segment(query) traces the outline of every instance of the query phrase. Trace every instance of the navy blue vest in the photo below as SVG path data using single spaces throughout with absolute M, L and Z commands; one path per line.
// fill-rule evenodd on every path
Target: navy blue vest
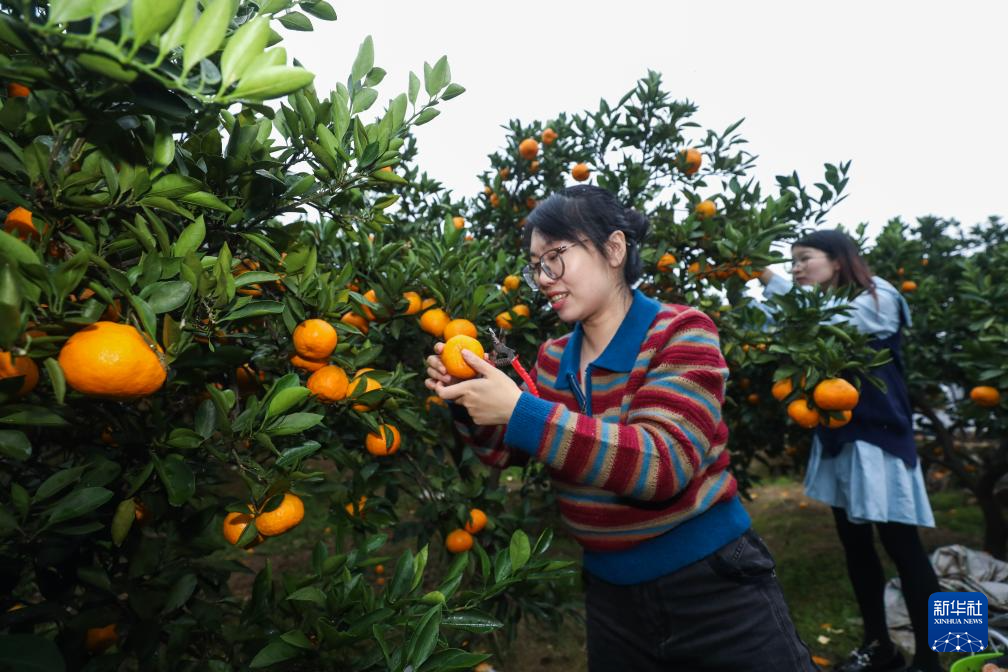
M 843 427 L 832 429 L 820 426 L 815 431 L 827 455 L 832 456 L 838 455 L 844 445 L 858 440 L 870 443 L 901 459 L 911 468 L 917 464 L 917 449 L 913 434 L 912 411 L 904 376 L 900 331 L 890 336 L 873 340 L 868 343 L 877 350 L 889 348 L 893 359 L 887 364 L 871 370 L 872 374 L 885 382 L 888 391 L 884 392 L 860 375 L 861 382 L 859 402 L 853 410 L 851 421 Z

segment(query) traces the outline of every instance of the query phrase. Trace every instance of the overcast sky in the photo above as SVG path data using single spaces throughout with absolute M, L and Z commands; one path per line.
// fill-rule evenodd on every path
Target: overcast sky
M 774 175 L 797 170 L 806 183 L 822 178 L 822 163 L 852 160 L 848 199 L 833 211 L 833 221 L 851 225 L 867 220 L 874 231 L 890 218 L 936 214 L 972 224 L 994 214 L 1008 215 L 1008 124 L 1005 39 L 1008 5 L 1002 2 L 849 1 L 844 3 L 802 2 L 548 2 L 392 2 L 333 3 L 340 19 L 331 23 L 316 21 L 315 33 L 288 33 L 287 51 L 317 74 L 316 87 L 323 95 L 346 78 L 360 42 L 370 33 L 375 41 L 376 64 L 390 73 L 379 88 L 382 102 L 405 90 L 410 69 L 421 75 L 423 63 L 448 55 L 454 80 L 468 92 L 444 105 L 442 115 L 417 131 L 421 166 L 459 195 L 478 192 L 477 174 L 488 166 L 487 155 L 502 145 L 505 132 L 500 126 L 512 118 L 545 120 L 561 111 L 594 110 L 601 96 L 613 103 L 651 68 L 662 73 L 668 91 L 699 104 L 697 122 L 719 130 L 745 116 L 741 132 L 758 158 L 757 178 L 770 187 Z

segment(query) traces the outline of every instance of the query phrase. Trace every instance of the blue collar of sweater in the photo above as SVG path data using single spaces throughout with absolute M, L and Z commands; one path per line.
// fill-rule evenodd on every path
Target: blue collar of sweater
M 646 296 L 638 289 L 634 289 L 632 305 L 617 331 L 601 355 L 592 363 L 593 367 L 615 372 L 631 372 L 643 342 L 655 318 L 662 308 L 658 301 Z M 581 322 L 577 322 L 562 355 L 559 368 L 558 381 L 565 381 L 569 372 L 577 377 L 583 337 L 583 327 Z

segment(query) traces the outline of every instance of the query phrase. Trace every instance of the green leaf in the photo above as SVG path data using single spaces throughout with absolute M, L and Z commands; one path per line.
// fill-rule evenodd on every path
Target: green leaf
M 49 523 L 54 524 L 80 517 L 93 511 L 107 502 L 113 497 L 114 493 L 104 488 L 98 487 L 86 487 L 73 491 L 49 509 Z
M 228 41 L 222 54 L 221 61 L 221 83 L 220 90 L 223 91 L 235 81 L 242 76 L 251 62 L 265 50 L 269 36 L 269 19 L 265 16 L 257 16 L 240 27 Z
M 185 0 L 182 8 L 168 30 L 163 33 L 159 41 L 159 50 L 163 54 L 173 49 L 182 43 L 183 39 L 188 35 L 196 16 L 197 3 L 196 0 Z M 160 2 L 160 0 L 149 0 L 152 2 Z
M 162 611 L 163 615 L 183 606 L 192 596 L 197 586 L 197 577 L 193 574 L 185 574 L 177 580 L 170 590 Z
M 279 18 L 280 23 L 285 27 L 291 30 L 298 31 L 313 31 L 313 26 L 309 18 L 300 12 L 292 11 Z
M 84 20 L 90 18 L 99 18 L 109 11 L 113 11 L 125 5 L 127 0 L 107 0 L 97 3 L 93 0 L 53 0 L 50 4 L 50 21 L 54 23 L 65 23 Z M 101 5 L 108 5 L 112 6 L 118 3 L 118 7 L 101 11 Z
M 65 672 L 66 668 L 58 648 L 53 640 L 46 637 L 24 634 L 8 634 L 0 636 L 0 669 L 16 670 L 20 672 Z
M 283 451 L 275 463 L 277 468 L 283 468 L 295 464 L 317 452 L 321 448 L 321 444 L 315 441 L 308 441 L 305 444 L 287 449 Z
M 437 108 L 431 107 L 422 111 L 415 121 L 416 125 L 424 125 L 438 116 L 441 112 Z
M 194 424 L 197 434 L 206 439 L 212 435 L 216 425 L 216 405 L 212 399 L 204 399 L 200 404 L 197 410 Z
M 179 197 L 179 200 L 184 203 L 226 212 L 230 212 L 233 210 L 228 205 L 212 194 L 206 191 L 196 191 Z
M 152 342 L 157 342 L 157 318 L 151 306 L 144 300 L 138 296 L 130 294 L 128 298 L 131 305 L 136 312 L 140 319 L 145 331 Z
M 162 281 L 145 286 L 139 296 L 147 301 L 152 311 L 156 314 L 170 312 L 185 304 L 192 292 L 192 285 L 185 281 Z
M 169 28 L 178 15 L 182 5 L 182 0 L 133 0 L 131 8 L 133 38 L 137 47 L 145 44 L 153 37 L 162 33 Z
M 65 419 L 54 411 L 44 407 L 19 404 L 14 404 L 0 407 L 0 413 L 5 413 L 0 419 L 0 423 L 12 425 L 24 425 L 44 427 L 61 427 L 69 424 Z
M 410 653 L 408 660 L 413 666 L 419 666 L 428 659 L 436 646 L 440 627 L 442 606 L 438 603 L 426 613 L 421 620 L 408 645 Z
M 320 606 L 324 606 L 326 599 L 325 593 L 318 588 L 313 586 L 307 586 L 296 591 L 287 596 L 286 600 L 295 601 L 302 601 L 311 602 Z
M 509 550 L 512 571 L 516 572 L 528 562 L 531 552 L 529 539 L 524 531 L 517 529 L 513 534 L 511 538 Z
M 253 301 L 229 313 L 220 319 L 219 322 L 224 322 L 265 315 L 282 313 L 285 305 L 281 302 L 266 300 L 260 301 Z
M 480 611 L 474 610 L 467 610 L 450 614 L 446 616 L 442 619 L 442 625 L 469 632 L 479 634 L 485 634 L 497 629 L 503 627 L 503 623 L 490 615 Z
M 34 496 L 34 502 L 40 502 L 61 491 L 70 485 L 78 481 L 80 477 L 86 469 L 86 465 L 82 465 L 57 472 L 45 480 L 38 488 Z
M 372 36 L 368 35 L 364 40 L 360 46 L 356 57 L 352 67 L 351 78 L 355 82 L 360 80 L 371 70 L 374 65 L 374 49 Z
M 180 455 L 170 454 L 163 458 L 153 457 L 154 465 L 160 479 L 165 487 L 168 494 L 170 504 L 175 507 L 182 506 L 195 494 L 196 486 L 194 473 Z
M 194 178 L 177 174 L 168 174 L 154 182 L 146 196 L 149 197 L 158 197 L 170 199 L 176 199 L 181 197 L 199 191 L 203 188 L 203 184 Z M 227 2 L 230 0 L 216 0 L 219 2 Z
M 455 670 L 471 670 L 490 657 L 490 654 L 471 653 L 458 649 L 445 649 L 431 656 L 421 668 L 419 672 L 449 672 Z
M 250 667 L 254 669 L 268 667 L 280 662 L 286 661 L 299 655 L 300 651 L 299 649 L 279 640 L 271 643 L 259 651 L 250 663 Z
M 9 259 L 13 259 L 22 265 L 41 265 L 41 261 L 32 248 L 16 237 L 4 231 L 0 231 L 0 258 L 5 257 Z
M 378 98 L 378 90 L 371 88 L 363 88 L 356 92 L 353 102 L 352 114 L 357 114 L 370 108 Z
M 408 96 L 410 103 L 415 105 L 421 84 L 420 79 L 412 72 L 410 72 L 409 77 Z
M 301 649 L 312 650 L 315 648 L 307 636 L 300 630 L 292 630 L 280 636 L 281 640 L 291 645 Z
M 288 95 L 311 84 L 314 79 L 314 74 L 299 67 L 285 66 L 272 66 L 252 71 L 240 80 L 234 91 L 226 98 L 229 100 L 244 99 L 255 100 L 266 100 Z
M 302 2 L 300 7 L 310 14 L 318 18 L 329 21 L 333 21 L 337 20 L 337 15 L 334 9 L 329 3 L 324 0 L 319 0 L 308 2 Z
M 118 505 L 111 524 L 111 536 L 114 544 L 119 547 L 127 536 L 131 528 L 136 517 L 136 506 L 132 498 L 128 498 L 121 501 Z
M 286 412 L 292 408 L 300 404 L 312 394 L 308 388 L 298 386 L 282 390 L 270 401 L 267 412 L 266 419 L 269 420 Z
M 297 434 L 317 425 L 324 419 L 324 415 L 312 413 L 294 413 L 282 417 L 275 423 L 266 429 L 266 433 L 271 436 L 283 436 Z
M 66 389 L 66 383 L 64 374 L 58 362 L 50 356 L 45 360 L 44 365 L 48 374 L 53 387 L 54 395 L 56 403 L 60 405 L 64 404 Z
M 234 16 L 237 8 L 237 0 L 210 0 L 203 13 L 193 27 L 184 44 L 182 71 L 183 77 L 197 63 L 217 51 L 224 39 L 230 22 Z
M 22 461 L 26 460 L 32 456 L 32 446 L 26 435 L 22 432 L 17 430 L 0 430 L 0 456 L 11 459 Z
M 452 82 L 445 90 L 442 96 L 442 100 L 450 100 L 460 95 L 466 91 L 466 89 L 460 85 L 453 83 Z

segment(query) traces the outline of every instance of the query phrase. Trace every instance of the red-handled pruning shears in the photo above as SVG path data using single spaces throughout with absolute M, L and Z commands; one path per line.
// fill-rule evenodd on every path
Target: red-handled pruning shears
M 488 329 L 493 341 L 493 355 L 491 359 L 495 365 L 499 367 L 509 363 L 519 376 L 526 384 L 530 393 L 539 398 L 539 393 L 535 383 L 529 374 L 519 361 L 516 351 L 505 345 L 503 341 L 504 335 L 498 336 L 496 332 L 492 327 Z

